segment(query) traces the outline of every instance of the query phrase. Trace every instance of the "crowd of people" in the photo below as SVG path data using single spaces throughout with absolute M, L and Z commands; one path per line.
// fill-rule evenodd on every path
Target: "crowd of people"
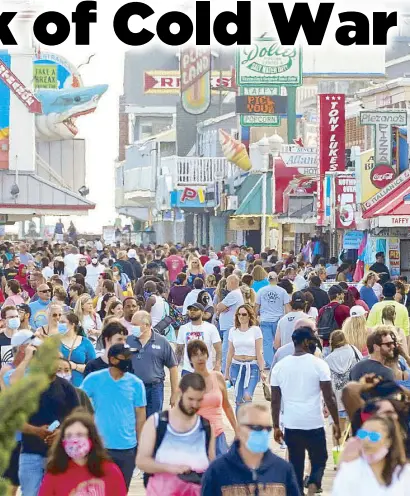
M 382 252 L 376 254 L 376 262 L 357 284 L 352 263 L 317 257 L 310 262 L 292 253 L 280 257 L 274 249 L 255 254 L 253 248 L 227 245 L 218 252 L 208 248 L 181 245 L 143 246 L 115 244 L 107 246 L 100 240 L 67 244 L 59 239 L 52 243 L 3 242 L 0 246 L 1 318 L 0 341 L 0 391 L 7 390 L 28 374 L 36 349 L 52 336 L 60 336 L 58 365 L 47 390 L 41 394 L 39 408 L 16 435 L 16 444 L 4 477 L 24 496 L 127 495 L 132 479 L 142 474 L 147 495 L 190 495 L 283 494 L 293 496 L 321 494 L 323 474 L 329 457 L 325 425 L 332 425 L 335 478 L 331 494 L 338 496 L 352 494 L 407 495 L 410 485 L 410 438 L 408 434 L 410 417 L 409 290 L 405 276 L 392 280 Z M 286 453 L 287 461 L 271 452 L 272 437 Z M 259 383 L 267 401 L 263 404 L 252 401 Z M 236 435 L 230 447 L 225 434 L 225 418 Z M 164 405 L 164 388 L 167 381 L 170 387 L 169 405 Z

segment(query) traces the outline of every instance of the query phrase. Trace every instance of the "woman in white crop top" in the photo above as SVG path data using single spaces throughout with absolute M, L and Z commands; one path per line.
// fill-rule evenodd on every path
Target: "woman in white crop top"
M 244 304 L 237 308 L 235 315 L 235 327 L 230 329 L 228 338 L 229 344 L 227 357 L 225 379 L 230 380 L 235 389 L 236 405 L 238 409 L 241 404 L 252 401 L 253 395 L 257 384 L 261 378 L 265 381 L 263 350 L 262 344 L 263 340 L 261 329 L 257 325 L 257 320 L 253 309 L 249 304 Z

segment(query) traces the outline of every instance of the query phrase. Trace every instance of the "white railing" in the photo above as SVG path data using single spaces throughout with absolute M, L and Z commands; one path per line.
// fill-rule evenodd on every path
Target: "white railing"
M 40 168 L 44 170 L 48 174 L 56 181 L 57 185 L 69 190 L 71 189 L 60 175 L 52 169 L 50 165 L 37 153 L 36 154 L 36 165 L 37 169 Z
M 161 159 L 161 167 L 163 175 L 170 174 L 173 178 L 173 182 L 175 186 L 180 185 L 204 185 L 213 184 L 216 180 L 235 176 L 237 167 L 228 162 L 224 157 L 179 157 L 173 156 Z

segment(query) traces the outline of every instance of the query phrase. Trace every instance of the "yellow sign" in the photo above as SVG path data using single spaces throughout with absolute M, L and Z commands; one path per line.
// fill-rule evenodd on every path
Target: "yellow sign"
M 360 203 L 364 203 L 375 195 L 379 190 L 379 189 L 372 184 L 371 179 L 371 173 L 374 167 L 374 149 L 363 152 L 360 156 L 361 164 L 360 178 L 359 185 L 360 183 L 361 192 Z
M 58 89 L 57 69 L 58 67 L 57 65 L 45 64 L 34 64 L 33 68 L 34 74 L 34 89 Z

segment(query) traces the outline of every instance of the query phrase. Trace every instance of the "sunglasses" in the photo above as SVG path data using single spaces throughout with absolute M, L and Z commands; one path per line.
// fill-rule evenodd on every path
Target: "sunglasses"
M 46 289 L 48 290 L 39 290 L 39 293 L 51 293 L 51 289 Z
M 238 313 L 238 316 L 242 316 L 247 317 L 250 315 L 247 313 L 240 313 L 242 312 Z
M 62 316 L 61 312 L 60 314 L 52 314 L 53 319 L 54 318 L 61 317 Z
M 370 442 L 375 443 L 379 442 L 381 440 L 382 436 L 379 432 L 373 431 L 367 431 L 363 429 L 359 429 L 356 434 L 356 438 L 357 437 L 362 440 L 369 439 Z
M 273 428 L 272 426 L 265 426 L 250 424 L 241 424 L 253 431 L 259 432 L 263 431 L 267 430 L 265 431 L 271 432 Z
M 382 343 L 381 346 L 385 346 L 392 347 L 396 346 L 396 341 L 390 341 L 392 342 Z

